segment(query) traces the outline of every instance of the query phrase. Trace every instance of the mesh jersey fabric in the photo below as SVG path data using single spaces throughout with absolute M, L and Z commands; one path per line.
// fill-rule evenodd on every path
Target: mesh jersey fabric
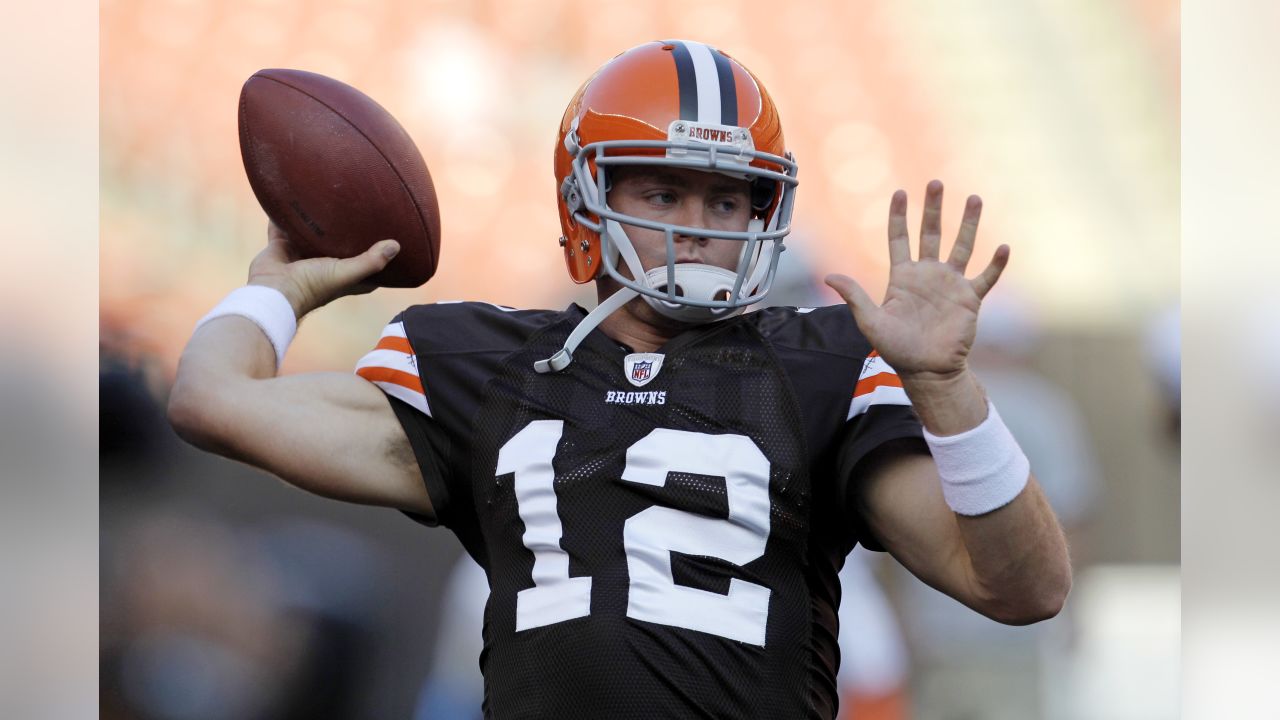
M 641 388 L 624 376 L 626 350 L 596 330 L 581 344 L 567 370 L 541 376 L 532 364 L 556 351 L 585 312 L 575 305 L 563 311 L 518 311 L 478 302 L 413 306 L 396 318 L 410 344 L 426 405 L 420 408 L 390 397 L 420 464 L 439 523 L 450 528 L 488 575 L 491 590 L 484 623 L 485 716 L 494 718 L 701 717 L 832 718 L 836 712 L 838 578 L 845 557 L 858 541 L 871 545 L 851 501 L 860 459 L 886 441 L 921 437 L 918 419 L 904 402 L 872 402 L 851 418 L 851 401 L 875 354 L 843 305 L 807 311 L 775 307 L 684 332 L 661 349 L 664 364 Z M 684 453 L 732 435 L 765 458 L 768 520 L 754 531 L 765 536 L 762 553 L 738 565 L 712 552 L 662 550 L 667 538 L 638 535 L 638 517 L 655 507 L 678 511 L 670 540 L 679 548 L 716 544 L 683 525 L 741 534 L 747 523 L 730 509 L 745 493 L 726 475 L 681 471 L 688 458 L 671 458 L 664 478 L 652 483 L 625 480 L 637 447 L 653 447 L 658 433 L 673 433 L 689 441 Z M 559 539 L 550 553 L 567 555 L 568 578 L 590 578 L 589 609 L 583 615 L 518 630 L 520 593 L 534 587 L 535 554 L 527 547 L 515 472 L 497 473 L 499 456 L 518 434 L 537 423 L 560 429 L 553 446 L 539 451 L 549 458 Z M 644 587 L 635 568 L 647 553 L 668 558 L 673 586 L 725 596 L 733 583 L 756 585 L 769 593 L 761 638 L 748 641 L 681 625 L 681 589 Z M 634 617 L 636 598 L 647 588 L 669 622 Z

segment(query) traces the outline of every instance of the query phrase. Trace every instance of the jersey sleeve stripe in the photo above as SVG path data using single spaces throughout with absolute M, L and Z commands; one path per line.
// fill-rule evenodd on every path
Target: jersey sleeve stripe
M 396 370 L 418 378 L 420 375 L 413 356 L 393 350 L 384 350 L 374 349 L 360 359 L 356 366 L 356 370 L 372 367 L 381 367 Z
M 369 366 L 357 370 L 357 375 L 373 382 L 395 384 L 418 393 L 422 393 L 423 389 L 418 376 L 390 368 L 377 366 Z
M 902 388 L 903 386 L 899 377 L 895 374 L 891 372 L 881 372 L 881 373 L 861 379 L 855 386 L 854 397 L 870 393 L 878 388 L 885 387 L 891 387 Z
M 369 366 L 357 370 L 356 374 L 370 381 L 380 385 L 389 384 L 395 385 L 425 396 L 419 377 L 397 370 L 385 367 Z
M 384 335 L 374 348 L 378 350 L 390 350 L 410 355 L 414 352 L 407 338 L 391 335 Z
M 429 417 L 432 415 L 425 395 L 393 382 L 372 380 L 383 392 L 408 404 Z
M 896 372 L 876 351 L 872 349 L 863 363 L 859 378 L 855 386 L 847 419 L 851 419 L 866 412 L 873 405 L 910 405 L 911 403 Z
M 904 390 L 899 386 L 883 385 L 863 394 L 853 397 L 847 419 L 852 419 L 857 416 L 865 413 L 874 405 L 911 405 L 910 401 Z
M 391 337 L 408 338 L 402 322 L 393 322 L 386 325 L 383 330 L 380 337 L 383 338 Z
M 879 356 L 873 353 L 867 357 L 863 364 L 859 377 L 859 382 L 883 373 L 887 373 L 896 376 L 897 374 L 895 370 Z
M 394 322 L 385 326 L 375 348 L 363 356 L 358 362 L 355 369 L 356 374 L 378 386 L 383 392 L 408 404 L 426 415 L 431 416 L 429 405 L 416 363 L 415 355 L 406 335 L 403 322 Z

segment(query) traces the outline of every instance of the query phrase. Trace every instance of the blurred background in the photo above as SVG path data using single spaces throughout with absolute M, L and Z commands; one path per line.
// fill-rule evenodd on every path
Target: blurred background
M 817 279 L 829 271 L 852 273 L 875 296 L 888 280 L 884 222 L 893 189 L 908 189 L 916 219 L 925 183 L 936 176 L 948 185 L 943 232 L 955 232 L 965 194 L 985 199 L 978 257 L 1010 243 L 1013 262 L 984 310 L 974 364 L 1028 453 L 1071 537 L 1078 581 L 1063 617 L 1026 631 L 998 627 L 923 588 L 883 556 L 856 554 L 846 581 L 846 623 L 845 708 L 864 718 L 1176 718 L 1179 664 L 1179 260 L 1180 6 L 1172 0 L 841 3 L 535 1 L 517 2 L 107 0 L 100 5 L 100 281 L 99 352 L 101 707 L 105 718 L 473 717 L 477 661 L 465 617 L 483 601 L 451 534 L 419 527 L 395 512 L 313 499 L 253 470 L 181 446 L 163 420 L 162 409 L 180 350 L 198 317 L 245 278 L 249 261 L 265 242 L 265 223 L 240 166 L 235 108 L 242 82 L 263 67 L 296 67 L 330 75 L 364 90 L 400 119 L 426 158 L 439 192 L 444 239 L 438 275 L 425 287 L 344 299 L 305 321 L 284 371 L 351 368 L 394 314 L 408 304 L 451 299 L 484 300 L 522 307 L 558 307 L 593 295 L 569 282 L 560 257 L 550 161 L 557 123 L 569 98 L 595 68 L 623 49 L 654 38 L 689 37 L 721 47 L 755 71 L 774 96 L 802 173 L 782 303 L 837 302 Z

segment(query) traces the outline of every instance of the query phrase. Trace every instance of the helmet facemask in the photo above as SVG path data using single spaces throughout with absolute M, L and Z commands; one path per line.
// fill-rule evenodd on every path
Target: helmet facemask
M 667 141 L 601 141 L 578 147 L 576 128 L 565 136 L 565 145 L 573 159 L 572 172 L 560 188 L 574 220 L 599 237 L 602 271 L 623 286 L 640 295 L 658 313 L 684 323 L 704 323 L 730 318 L 765 297 L 772 283 L 790 226 L 797 167 L 793 159 L 756 151 L 747 129 L 677 120 L 670 124 Z M 718 173 L 752 182 L 752 218 L 745 231 L 728 231 L 676 225 L 621 213 L 608 206 L 609 168 L 625 165 L 682 168 Z M 676 263 L 675 236 L 742 242 L 735 270 L 699 263 Z M 663 232 L 666 245 L 666 263 L 660 267 L 644 268 L 624 228 L 624 224 Z M 629 278 L 620 271 L 619 262 L 631 273 Z

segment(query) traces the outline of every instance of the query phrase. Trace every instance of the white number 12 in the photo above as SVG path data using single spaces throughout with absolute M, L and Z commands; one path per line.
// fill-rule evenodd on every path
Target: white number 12
M 709 633 L 760 646 L 765 644 L 770 589 L 733 577 L 726 595 L 675 584 L 672 572 L 671 552 L 719 558 L 740 566 L 763 556 L 770 531 L 769 463 L 755 443 L 743 435 L 717 435 L 657 428 L 628 449 L 622 480 L 663 487 L 670 471 L 724 477 L 729 518 L 712 518 L 668 507 L 654 506 L 638 513 L 624 523 L 623 539 L 630 576 L 627 617 Z M 523 543 L 534 555 L 533 586 L 517 595 L 517 632 L 590 615 L 591 577 L 569 577 L 568 555 L 559 544 L 564 531 L 558 515 L 552 464 L 564 423 L 558 420 L 535 420 L 510 439 L 500 450 L 496 474 L 513 473 L 518 512 L 525 526 Z

